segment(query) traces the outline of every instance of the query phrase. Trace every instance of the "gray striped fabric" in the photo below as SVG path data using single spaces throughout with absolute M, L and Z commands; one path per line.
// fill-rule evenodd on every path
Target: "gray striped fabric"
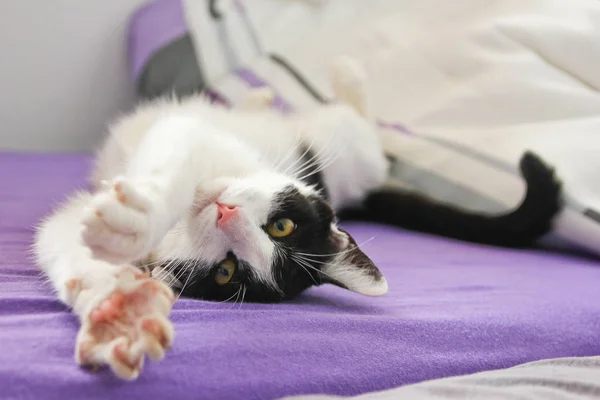
M 482 400 L 579 400 L 600 399 L 600 357 L 565 358 L 545 360 L 526 364 L 511 368 L 459 377 L 435 380 L 384 391 L 371 393 L 349 398 L 355 400 L 456 400 L 461 399 Z M 289 397 L 285 400 L 320 400 L 341 399 L 340 397 L 319 395 Z

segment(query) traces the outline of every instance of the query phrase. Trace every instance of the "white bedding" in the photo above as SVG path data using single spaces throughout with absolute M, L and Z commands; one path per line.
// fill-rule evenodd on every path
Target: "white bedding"
M 338 54 L 348 54 L 361 60 L 369 71 L 373 114 L 383 122 L 401 122 L 411 134 L 387 128 L 388 147 L 398 155 L 402 166 L 396 172 L 397 178 L 434 197 L 476 210 L 499 211 L 514 207 L 523 195 L 523 185 L 516 173 L 517 162 L 525 149 L 532 149 L 556 167 L 565 184 L 568 206 L 556 223 L 553 237 L 600 253 L 600 225 L 583 214 L 588 209 L 600 210 L 600 186 L 595 177 L 600 165 L 600 4 L 597 0 L 338 0 L 306 1 L 278 0 L 220 1 L 224 17 L 218 24 L 211 20 L 203 2 L 186 0 L 185 5 L 190 32 L 198 48 L 199 60 L 208 81 L 235 103 L 249 87 L 232 72 L 241 67 L 250 68 L 277 90 L 293 108 L 314 107 L 315 101 L 291 76 L 265 56 L 265 52 L 274 52 L 283 56 L 328 98 L 328 65 Z

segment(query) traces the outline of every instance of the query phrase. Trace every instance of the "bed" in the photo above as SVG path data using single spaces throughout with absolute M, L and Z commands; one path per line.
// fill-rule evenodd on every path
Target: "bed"
M 90 157 L 79 155 L 0 154 L 0 211 L 0 341 L 1 345 L 0 390 L 2 399 L 20 399 L 141 397 L 192 399 L 271 399 L 289 395 L 317 393 L 355 395 L 427 380 L 513 366 L 525 362 L 558 357 L 591 356 L 600 354 L 600 264 L 596 260 L 540 251 L 506 250 L 458 242 L 374 225 L 347 223 L 348 227 L 389 280 L 390 293 L 382 298 L 366 298 L 331 286 L 311 289 L 293 302 L 276 305 L 214 303 L 182 299 L 176 303 L 172 316 L 177 334 L 173 349 L 161 363 L 150 363 L 137 382 L 120 382 L 107 371 L 92 374 L 77 367 L 73 360 L 73 347 L 78 321 L 56 300 L 28 255 L 35 223 L 70 191 L 85 186 L 85 176 L 90 166 Z
M 135 382 L 121 382 L 104 369 L 94 375 L 77 367 L 73 360 L 73 347 L 78 321 L 55 298 L 29 255 L 35 224 L 71 191 L 86 187 L 85 177 L 91 166 L 90 155 L 60 154 L 53 155 L 0 153 L 0 288 L 0 398 L 12 399 L 93 398 L 272 399 L 295 395 L 322 394 L 352 396 L 443 378 L 513 367 L 527 362 L 568 357 L 582 362 L 600 354 L 600 263 L 596 257 L 537 249 L 510 250 L 478 245 L 371 224 L 347 222 L 343 223 L 385 274 L 391 291 L 382 298 L 368 298 L 331 286 L 312 288 L 292 302 L 275 305 L 217 303 L 180 299 L 174 306 L 172 317 L 177 333 L 173 349 L 161 363 L 148 363 L 142 376 Z M 227 82 L 211 93 L 212 74 L 199 68 L 179 0 L 158 0 L 140 9 L 132 18 L 129 44 L 132 72 L 141 99 L 149 99 L 173 90 L 180 96 L 208 88 L 215 101 L 225 101 L 222 92 L 233 93 Z

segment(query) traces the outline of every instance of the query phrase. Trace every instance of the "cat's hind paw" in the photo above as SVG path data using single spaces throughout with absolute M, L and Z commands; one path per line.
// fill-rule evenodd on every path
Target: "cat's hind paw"
M 91 250 L 94 257 L 111 263 L 120 264 L 134 261 L 143 257 L 150 251 L 154 239 L 152 235 L 157 223 L 151 200 L 135 188 L 133 184 L 121 176 L 112 182 L 105 185 L 104 189 L 94 196 L 84 211 L 82 237 L 84 242 Z
M 174 330 L 168 318 L 174 299 L 173 293 L 169 287 L 140 273 L 134 273 L 128 268 L 118 276 L 116 288 L 99 304 L 92 308 L 82 320 L 82 324 L 77 338 L 75 356 L 76 360 L 80 365 L 93 368 L 108 365 L 115 374 L 122 379 L 135 380 L 141 373 L 146 355 L 153 360 L 160 360 L 170 347 L 174 337 Z

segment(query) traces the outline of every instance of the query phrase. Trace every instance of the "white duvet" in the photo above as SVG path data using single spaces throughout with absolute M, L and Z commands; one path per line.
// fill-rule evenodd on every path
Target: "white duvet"
M 600 253 L 600 224 L 582 214 L 587 209 L 600 210 L 600 180 L 595 177 L 600 166 L 600 0 L 328 0 L 316 1 L 284 0 L 220 1 L 224 18 L 218 22 L 211 20 L 204 1 L 186 0 L 185 5 L 188 21 L 206 79 L 235 103 L 248 87 L 233 71 L 245 66 L 269 83 L 294 108 L 314 107 L 315 100 L 282 69 L 265 57 L 266 51 L 282 55 L 324 95 L 329 97 L 328 68 L 331 60 L 340 54 L 348 54 L 361 60 L 368 70 L 371 86 L 373 114 L 386 123 L 401 123 L 409 133 L 387 128 L 390 146 L 399 157 L 402 167 L 395 172 L 399 179 L 432 196 L 476 210 L 497 211 L 514 207 L 523 195 L 523 185 L 516 172 L 517 162 L 525 149 L 534 150 L 556 168 L 564 183 L 569 205 L 556 223 L 554 237 Z

